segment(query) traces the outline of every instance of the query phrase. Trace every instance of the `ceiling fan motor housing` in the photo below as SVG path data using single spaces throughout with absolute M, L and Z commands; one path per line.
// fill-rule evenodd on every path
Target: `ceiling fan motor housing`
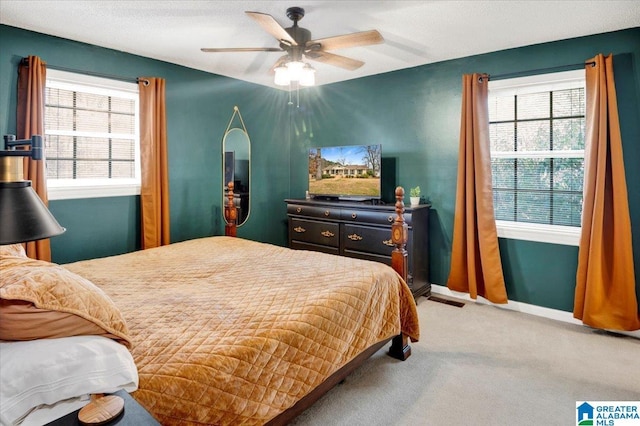
M 283 42 L 280 43 L 280 47 L 287 52 L 293 61 L 301 61 L 304 53 L 306 44 L 311 38 L 311 32 L 304 28 L 298 26 L 298 21 L 304 17 L 305 13 L 304 9 L 300 7 L 289 7 L 286 12 L 287 17 L 293 21 L 293 26 L 284 29 L 296 42 L 297 46 L 293 46 Z
M 297 42 L 297 46 L 291 46 L 287 44 L 280 43 L 280 47 L 289 53 L 293 60 L 298 61 L 302 59 L 302 55 L 305 50 L 306 44 L 311 38 L 311 32 L 304 28 L 295 25 L 284 30 Z

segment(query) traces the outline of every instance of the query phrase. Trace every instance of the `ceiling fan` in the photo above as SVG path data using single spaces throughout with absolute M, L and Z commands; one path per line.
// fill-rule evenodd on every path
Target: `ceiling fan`
M 284 29 L 271 15 L 265 13 L 246 11 L 247 15 L 254 20 L 266 31 L 279 41 L 279 48 L 274 47 L 242 48 L 202 48 L 202 52 L 285 52 L 286 54 L 277 60 L 271 70 L 276 72 L 276 81 L 278 69 L 287 64 L 294 63 L 309 66 L 301 63 L 303 58 L 316 61 L 349 70 L 355 70 L 364 65 L 362 61 L 328 52 L 332 50 L 377 44 L 384 42 L 383 36 L 376 30 L 365 31 L 320 39 L 311 39 L 311 31 L 298 26 L 298 22 L 304 17 L 305 13 L 304 9 L 299 7 L 289 7 L 286 12 L 287 17 L 293 21 L 293 26 Z

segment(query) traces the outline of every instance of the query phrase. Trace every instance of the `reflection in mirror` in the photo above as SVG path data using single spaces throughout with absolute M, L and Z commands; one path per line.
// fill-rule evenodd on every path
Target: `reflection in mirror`
M 248 219 L 250 211 L 250 154 L 251 150 L 249 137 L 238 107 L 236 106 L 226 131 L 223 138 L 222 150 L 223 156 L 223 205 L 228 202 L 227 197 L 228 186 L 229 181 L 234 183 L 234 201 L 237 211 L 237 226 L 241 226 Z M 235 117 L 238 117 L 241 127 L 233 127 Z

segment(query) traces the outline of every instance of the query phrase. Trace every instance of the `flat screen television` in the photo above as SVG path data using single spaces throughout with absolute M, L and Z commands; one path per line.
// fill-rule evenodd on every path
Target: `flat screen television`
M 360 145 L 310 148 L 308 156 L 308 170 L 309 180 L 308 191 L 310 196 L 317 199 L 330 199 L 362 201 L 367 200 L 379 200 L 381 196 L 381 144 L 374 145 Z

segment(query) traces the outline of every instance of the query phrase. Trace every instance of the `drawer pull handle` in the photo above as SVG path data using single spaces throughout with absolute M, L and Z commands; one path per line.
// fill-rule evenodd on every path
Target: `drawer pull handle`
M 298 225 L 295 229 L 294 227 L 294 231 L 298 233 L 302 233 L 306 232 L 306 229 L 299 226 Z
M 392 239 L 387 239 L 389 240 L 384 240 L 382 243 L 387 246 L 394 247 L 395 245 L 392 241 Z
M 392 223 L 394 220 L 394 216 L 390 215 L 388 218 L 388 222 Z
M 355 234 L 348 235 L 348 238 L 353 241 L 359 241 L 363 239 L 363 237 L 359 235 L 354 233 Z
M 300 213 L 302 209 L 299 207 L 297 207 L 296 210 L 297 213 Z
M 322 235 L 325 237 L 330 238 L 334 236 L 335 236 L 335 234 L 327 230 L 328 231 L 325 231 L 321 232 L 321 236 Z
M 330 214 L 330 212 L 329 211 L 325 211 L 324 214 L 325 216 L 329 216 Z
M 354 213 L 352 213 L 351 217 L 354 219 L 358 218 L 357 217 L 357 215 L 354 211 Z

